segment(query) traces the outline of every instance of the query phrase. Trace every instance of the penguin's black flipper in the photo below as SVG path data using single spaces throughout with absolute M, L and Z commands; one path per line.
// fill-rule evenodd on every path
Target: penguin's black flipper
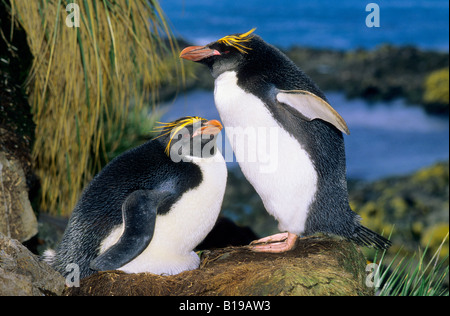
M 342 132 L 349 135 L 350 133 L 346 123 L 342 117 L 325 101 L 321 98 L 310 92 L 302 90 L 278 90 L 276 97 L 277 101 L 293 108 L 300 113 L 303 118 L 309 121 L 316 119 L 321 119 L 333 125 Z
M 126 264 L 138 256 L 149 244 L 153 237 L 154 229 L 158 206 L 167 198 L 171 195 L 168 191 L 148 190 L 139 190 L 133 192 L 127 197 L 122 206 L 122 211 L 124 226 L 124 231 L 117 243 L 112 246 L 102 254 L 93 260 L 90 264 L 90 268 L 97 271 L 114 270 L 119 268 Z

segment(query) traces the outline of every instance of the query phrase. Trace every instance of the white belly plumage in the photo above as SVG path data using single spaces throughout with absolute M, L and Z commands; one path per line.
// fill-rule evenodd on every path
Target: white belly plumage
M 309 207 L 314 198 L 317 188 L 317 174 L 308 153 L 303 149 L 300 143 L 278 124 L 262 101 L 255 96 L 246 92 L 237 85 L 237 77 L 235 72 L 225 72 L 218 77 L 215 82 L 215 102 L 227 135 L 242 171 L 248 180 L 253 186 L 261 198 L 267 211 L 278 220 L 280 231 L 287 231 L 298 235 L 303 232 Z
M 214 157 L 205 159 L 193 157 L 188 158 L 201 167 L 203 180 L 199 186 L 186 192 L 182 196 L 171 208 L 169 212 L 164 215 L 157 215 L 153 237 L 148 247 L 138 256 L 130 262 L 118 269 L 128 273 L 150 272 L 156 274 L 165 274 L 170 275 L 198 268 L 200 260 L 193 250 L 206 236 L 212 229 L 220 212 L 223 196 L 225 191 L 227 174 L 226 166 L 223 156 L 218 152 Z M 104 252 L 118 241 L 124 230 L 123 224 L 113 230 L 110 234 L 101 244 L 100 253 Z

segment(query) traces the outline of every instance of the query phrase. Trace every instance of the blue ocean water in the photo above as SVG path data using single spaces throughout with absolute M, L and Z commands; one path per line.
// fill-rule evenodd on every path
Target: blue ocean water
M 407 105 L 401 100 L 371 104 L 362 99 L 356 99 L 348 100 L 343 93 L 325 92 L 331 105 L 339 112 L 346 121 L 351 132 L 349 136 L 344 137 L 346 147 L 347 169 L 348 178 L 366 180 L 374 180 L 389 176 L 407 174 L 437 162 L 449 159 L 449 117 L 439 117 L 427 115 L 422 108 Z M 184 116 L 199 116 L 209 119 L 221 119 L 214 105 L 213 91 L 198 90 L 179 96 L 172 102 L 161 106 L 167 111 L 162 117 L 162 121 L 169 122 Z M 224 135 L 221 150 L 225 157 L 230 154 L 231 148 Z M 233 168 L 238 166 L 234 159 L 234 162 L 228 162 L 228 167 Z
M 384 43 L 399 45 L 414 45 L 424 49 L 448 51 L 449 47 L 449 0 L 280 0 L 223 0 L 217 1 L 195 0 L 160 0 L 160 4 L 174 28 L 175 34 L 195 44 L 205 44 L 232 33 L 241 33 L 257 26 L 257 33 L 267 41 L 284 49 L 295 45 L 300 46 L 341 49 L 372 48 Z M 377 3 L 380 9 L 380 27 L 366 27 L 366 17 L 371 12 L 366 12 L 366 6 L 370 3 Z

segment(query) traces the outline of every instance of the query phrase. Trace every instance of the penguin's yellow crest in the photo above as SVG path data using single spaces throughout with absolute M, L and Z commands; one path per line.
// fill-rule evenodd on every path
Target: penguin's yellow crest
M 253 36 L 249 36 L 257 29 L 255 28 L 254 28 L 249 31 L 245 33 L 238 35 L 229 35 L 222 38 L 217 41 L 220 43 L 225 44 L 233 47 L 240 51 L 242 53 L 247 53 L 247 50 L 251 50 L 251 48 L 247 47 L 244 43 L 250 41 Z
M 162 134 L 157 137 L 157 138 L 161 137 L 170 133 L 171 133 L 170 138 L 168 144 L 165 149 L 165 152 L 169 157 L 170 153 L 170 147 L 171 143 L 174 138 L 178 133 L 180 131 L 185 127 L 192 124 L 203 121 L 206 121 L 206 119 L 200 117 L 194 116 L 195 117 L 189 116 L 184 119 L 169 123 L 158 122 L 156 123 L 161 125 L 156 127 L 155 126 L 154 132 L 158 132 Z

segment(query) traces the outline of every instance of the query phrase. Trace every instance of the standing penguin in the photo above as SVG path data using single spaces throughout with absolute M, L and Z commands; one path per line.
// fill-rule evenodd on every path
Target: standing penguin
M 360 224 L 360 217 L 352 211 L 349 205 L 346 177 L 345 149 L 342 133 L 350 134 L 345 121 L 329 104 L 325 96 L 313 81 L 277 48 L 264 42 L 259 36 L 253 34 L 253 29 L 247 33 L 230 35 L 208 45 L 187 47 L 180 54 L 181 58 L 201 63 L 208 66 L 215 80 L 215 103 L 238 162 L 244 174 L 260 196 L 267 211 L 278 220 L 281 233 L 261 239 L 255 242 L 254 250 L 264 252 L 284 252 L 293 248 L 299 235 L 311 235 L 317 232 L 330 233 L 348 238 L 359 244 L 385 249 L 390 246 L 390 242 Z M 236 133 L 241 128 L 274 129 L 278 131 L 274 141 L 278 148 L 267 156 L 258 156 L 257 161 L 250 161 L 241 147 L 249 133 Z M 254 150 L 258 153 L 263 152 L 267 145 L 267 141 L 263 134 L 255 132 L 256 138 Z M 261 172 L 262 162 L 278 166 L 272 172 Z
M 64 275 L 69 264 L 78 264 L 81 279 L 97 271 L 118 269 L 128 273 L 150 272 L 156 274 L 175 274 L 198 267 L 200 260 L 193 250 L 206 236 L 214 226 L 220 210 L 226 185 L 227 172 L 225 161 L 215 145 L 218 133 L 223 129 L 219 121 L 213 120 L 209 121 L 198 117 L 186 117 L 160 126 L 161 131 L 158 137 L 115 158 L 97 174 L 84 191 L 74 209 L 61 242 L 56 251 L 46 251 L 43 258 Z

